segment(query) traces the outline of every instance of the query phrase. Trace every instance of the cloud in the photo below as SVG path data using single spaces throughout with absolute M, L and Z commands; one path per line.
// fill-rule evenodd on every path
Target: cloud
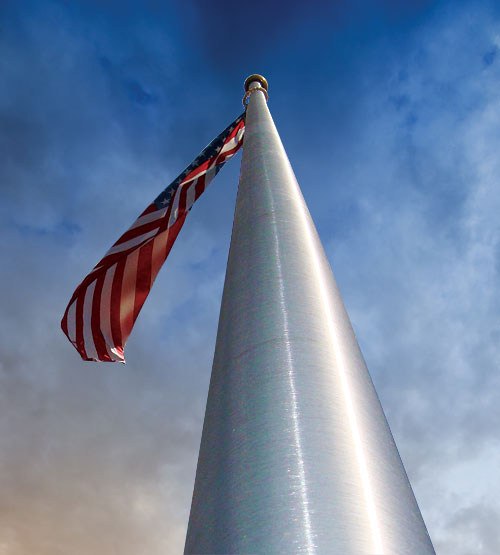
M 447 524 L 446 528 L 447 536 L 447 540 L 437 545 L 436 548 L 442 547 L 455 553 L 458 555 L 496 553 L 500 548 L 500 534 L 498 530 L 498 520 L 500 516 L 497 508 L 486 505 L 478 504 L 457 511 Z

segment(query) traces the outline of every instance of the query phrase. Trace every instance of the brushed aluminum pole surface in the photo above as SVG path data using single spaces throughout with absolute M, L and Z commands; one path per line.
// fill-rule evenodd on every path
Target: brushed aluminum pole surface
M 327 259 L 265 101 L 262 91 L 252 92 L 248 106 L 241 172 L 213 366 L 185 549 L 185 553 L 250 553 L 427 554 L 434 550 L 352 328 Z

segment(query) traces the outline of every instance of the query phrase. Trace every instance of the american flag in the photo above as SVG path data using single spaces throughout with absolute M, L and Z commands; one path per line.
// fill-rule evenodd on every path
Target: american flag
M 84 360 L 125 362 L 124 347 L 139 313 L 158 273 L 170 251 L 190 209 L 228 159 L 232 158 L 242 145 L 245 127 L 245 115 L 242 114 L 202 151 L 198 157 L 150 204 L 125 233 L 117 241 L 76 289 L 66 309 L 61 324 L 62 329 Z

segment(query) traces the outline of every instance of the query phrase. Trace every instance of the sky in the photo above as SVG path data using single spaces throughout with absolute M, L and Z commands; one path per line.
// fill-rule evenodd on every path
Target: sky
M 83 362 L 61 332 L 60 320 L 74 288 L 143 209 L 189 164 L 199 151 L 242 111 L 243 82 L 247 75 L 261 72 L 269 82 L 270 108 L 333 269 L 436 551 L 444 555 L 483 555 L 500 553 L 499 406 L 500 318 L 500 246 L 498 177 L 500 173 L 500 9 L 492 2 L 372 1 L 246 2 L 213 1 L 3 0 L 0 4 L 0 296 L 0 555 L 149 555 L 182 553 L 184 543 L 211 367 L 238 180 L 240 154 L 228 163 L 196 204 L 158 278 L 126 346 L 127 365 Z

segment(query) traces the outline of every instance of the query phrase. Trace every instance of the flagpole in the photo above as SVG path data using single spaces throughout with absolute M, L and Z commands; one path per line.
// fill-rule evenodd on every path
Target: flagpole
M 271 553 L 416 554 L 435 553 L 385 417 L 361 353 L 327 259 L 267 106 L 267 81 L 256 74 L 245 81 L 247 112 L 241 172 L 211 379 L 185 548 L 185 553 Z

